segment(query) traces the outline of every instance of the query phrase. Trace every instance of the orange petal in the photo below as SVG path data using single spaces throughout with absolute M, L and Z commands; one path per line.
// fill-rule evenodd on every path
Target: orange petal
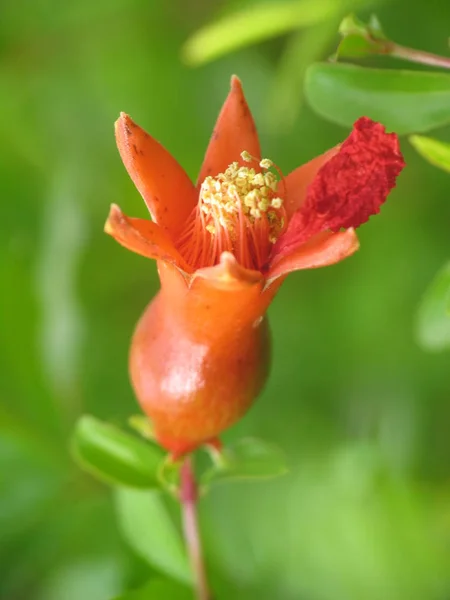
M 196 204 L 197 196 L 195 188 L 184 170 L 166 149 L 141 128 L 125 113 L 121 113 L 120 117 L 117 121 L 115 126 L 117 146 L 124 164 L 131 178 L 144 199 L 154 221 L 173 235 L 177 235 Z
M 200 186 L 206 176 L 220 173 L 225 171 L 229 164 L 235 161 L 243 162 L 239 154 L 245 150 L 259 160 L 260 156 L 260 149 L 257 131 L 253 118 L 245 98 L 240 80 L 234 75 L 231 80 L 231 89 L 219 115 L 208 147 L 198 180 Z
M 338 145 L 299 167 L 293 171 L 285 178 L 284 183 L 286 190 L 284 197 L 284 205 L 288 219 L 300 208 L 305 200 L 308 186 L 314 179 L 319 169 L 339 151 L 340 145 Z
M 191 270 L 174 246 L 171 240 L 160 226 L 148 220 L 126 217 L 117 205 L 112 204 L 109 215 L 104 228 L 105 232 L 110 235 L 125 248 L 145 257 L 164 261 L 170 263 L 183 270 L 188 272 Z
M 268 283 L 292 271 L 322 267 L 337 263 L 354 253 L 359 247 L 358 239 L 354 229 L 351 228 L 343 232 L 324 232 L 320 233 L 291 253 L 283 256 L 277 260 L 276 255 L 269 267 L 267 278 Z

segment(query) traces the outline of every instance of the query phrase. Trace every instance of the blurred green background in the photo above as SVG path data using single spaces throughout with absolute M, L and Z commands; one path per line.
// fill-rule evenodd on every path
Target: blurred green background
M 122 166 L 114 144 L 113 123 L 122 109 L 160 140 L 195 179 L 216 116 L 228 90 L 230 74 L 239 74 L 260 131 L 263 152 L 287 172 L 346 137 L 348 131 L 317 117 L 302 99 L 302 73 L 310 62 L 327 58 L 336 47 L 338 22 L 353 7 L 364 18 L 374 9 L 392 38 L 406 45 L 446 53 L 450 5 L 439 0 L 391 0 L 384 3 L 336 0 L 337 13 L 318 25 L 245 48 L 196 69 L 182 63 L 181 47 L 191 34 L 214 18 L 247 4 L 257 12 L 261 1 L 153 0 L 3 0 L 0 10 L 0 170 L 2 205 L 0 224 L 0 597 L 9 600 L 108 600 L 147 581 L 155 572 L 120 537 L 110 490 L 81 472 L 71 461 L 67 443 L 76 417 L 87 412 L 121 425 L 138 410 L 126 374 L 128 345 L 137 318 L 158 287 L 155 264 L 122 249 L 101 231 L 111 202 L 117 202 L 128 215 L 145 216 L 145 207 Z M 414 339 L 414 319 L 423 292 L 449 255 L 449 176 L 425 163 L 404 141 L 408 166 L 381 214 L 360 230 L 361 249 L 354 257 L 332 268 L 295 274 L 287 280 L 270 310 L 274 344 L 273 372 L 268 387 L 248 416 L 225 437 L 227 441 L 251 434 L 282 445 L 288 456 L 292 471 L 280 480 L 217 487 L 200 504 L 209 570 L 218 599 L 299 600 L 444 600 L 450 597 L 450 381 L 449 354 L 425 354 Z M 439 131 L 440 139 L 449 139 L 449 131 Z

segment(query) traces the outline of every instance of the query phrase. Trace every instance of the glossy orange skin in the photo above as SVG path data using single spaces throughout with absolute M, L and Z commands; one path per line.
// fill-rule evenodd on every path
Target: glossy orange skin
M 244 284 L 238 281 L 225 289 L 219 289 L 206 280 L 196 280 L 190 288 L 177 270 L 167 264 L 158 263 L 162 286 L 161 290 L 148 306 L 138 324 L 132 341 L 130 357 L 130 370 L 133 387 L 142 409 L 150 418 L 153 424 L 157 441 L 176 457 L 180 456 L 207 442 L 214 442 L 219 434 L 238 420 L 249 408 L 265 383 L 269 370 L 270 341 L 267 320 L 263 315 L 273 293 L 262 293 L 262 283 Z

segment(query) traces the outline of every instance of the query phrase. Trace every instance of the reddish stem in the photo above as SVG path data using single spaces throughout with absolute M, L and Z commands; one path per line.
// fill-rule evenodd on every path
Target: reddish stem
M 198 489 L 190 457 L 185 459 L 181 468 L 180 479 L 180 500 L 182 511 L 184 535 L 186 545 L 193 574 L 197 600 L 211 600 L 211 596 L 209 591 L 206 574 L 201 544 L 197 513 Z
M 389 45 L 390 54 L 398 58 L 412 62 L 443 68 L 450 69 L 450 58 L 423 51 L 402 46 L 392 42 L 392 45 Z

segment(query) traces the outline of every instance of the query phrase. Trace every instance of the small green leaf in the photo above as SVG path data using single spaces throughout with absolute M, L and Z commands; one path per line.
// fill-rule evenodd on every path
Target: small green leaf
M 245 438 L 240 440 L 232 446 L 226 449 L 220 454 L 216 454 L 216 463 L 212 468 L 205 472 L 201 479 L 201 483 L 207 485 L 212 482 L 218 482 L 242 479 L 249 479 L 270 478 L 279 476 L 284 474 L 288 471 L 286 463 L 286 458 L 282 450 L 276 446 L 255 438 Z
M 344 58 L 360 58 L 376 53 L 376 44 L 362 36 L 355 34 L 350 34 L 341 41 L 333 58 L 333 59 Z
M 184 60 L 191 65 L 198 65 L 211 61 L 238 49 L 303 27 L 307 27 L 326 20 L 342 11 L 342 4 L 334 0 L 308 0 L 294 1 L 288 0 L 260 4 L 256 7 L 250 7 L 225 17 L 197 31 L 185 44 L 182 51 Z
M 392 43 L 388 41 L 381 28 L 379 21 L 373 16 L 368 24 L 361 21 L 353 15 L 349 15 L 340 23 L 339 32 L 343 38 L 338 47 L 335 57 L 337 58 L 348 57 L 352 58 L 357 57 L 362 57 L 373 54 L 389 54 L 391 49 Z
M 341 22 L 339 26 L 339 34 L 343 37 L 350 35 L 355 35 L 355 34 L 366 37 L 369 33 L 369 29 L 367 25 L 353 14 L 350 14 L 344 18 Z
M 116 427 L 88 415 L 81 417 L 76 425 L 71 446 L 74 457 L 80 466 L 91 474 L 108 483 L 116 484 L 140 488 L 159 488 L 158 471 L 164 457 L 164 453 L 158 446 L 140 440 L 122 431 Z
M 378 39 L 388 39 L 384 32 L 382 28 L 381 23 L 378 18 L 375 14 L 372 14 L 369 19 L 368 27 L 373 37 L 375 37 Z
M 450 75 L 441 73 L 423 72 L 404 70 L 370 69 L 353 65 L 316 63 L 307 70 L 305 81 L 305 91 L 309 104 L 317 113 L 333 122 L 349 127 L 361 116 L 367 116 L 384 124 L 387 128 L 400 134 L 405 134 L 424 131 L 450 123 Z
M 423 348 L 430 351 L 441 351 L 450 348 L 450 316 L 449 312 L 450 294 L 450 261 L 441 269 L 426 292 L 418 311 L 416 326 L 416 332 L 418 341 Z
M 193 594 L 188 588 L 170 580 L 157 578 L 152 580 L 146 585 L 138 590 L 132 591 L 115 598 L 114 600 L 193 600 Z
M 173 461 L 172 457 L 168 454 L 165 459 L 161 462 L 158 475 L 159 480 L 163 489 L 164 489 L 176 497 L 178 493 L 180 478 L 180 471 L 183 461 Z
M 183 583 L 191 583 L 191 574 L 183 543 L 179 532 L 171 518 L 165 504 L 163 495 L 155 491 L 145 491 L 126 488 L 118 488 L 115 493 L 117 513 L 120 527 L 126 539 L 135 552 L 151 565 L 159 569 L 171 577 Z
M 129 426 L 136 431 L 143 437 L 150 440 L 155 440 L 155 436 L 153 424 L 151 422 L 146 416 L 142 415 L 132 415 L 128 420 Z
M 410 136 L 409 140 L 412 145 L 421 156 L 430 163 L 450 173 L 450 144 L 442 142 L 438 140 L 428 137 L 416 135 Z

